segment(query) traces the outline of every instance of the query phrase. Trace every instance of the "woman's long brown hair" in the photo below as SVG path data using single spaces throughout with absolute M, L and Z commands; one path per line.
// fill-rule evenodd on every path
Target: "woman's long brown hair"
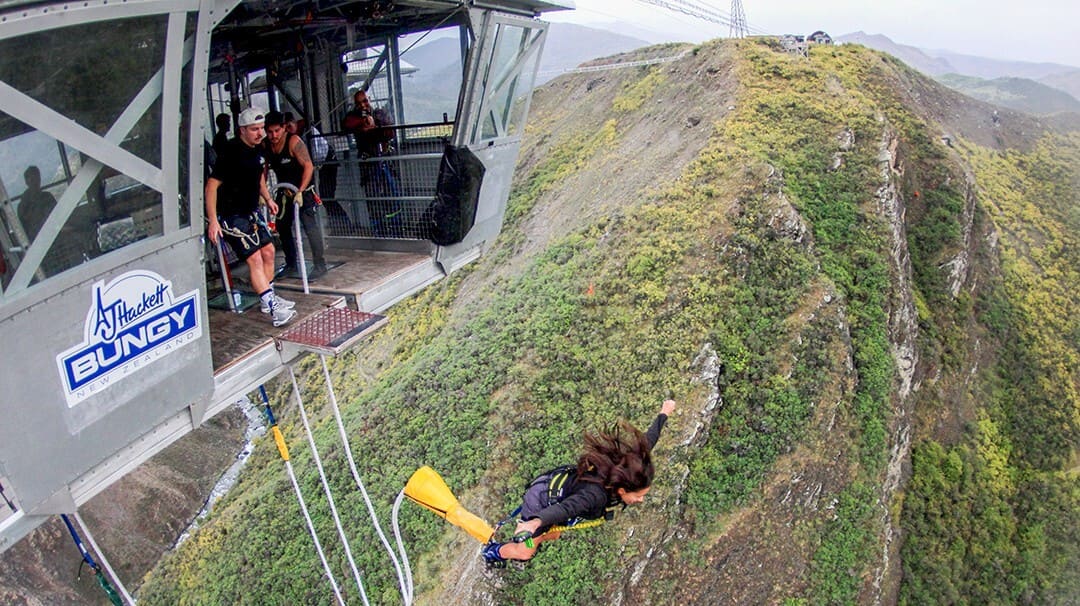
M 578 479 L 602 484 L 612 494 L 619 488 L 623 488 L 628 492 L 634 492 L 650 486 L 654 475 L 654 467 L 651 460 L 651 447 L 646 437 L 641 431 L 624 421 L 620 421 L 609 432 L 585 433 L 585 449 L 578 462 Z

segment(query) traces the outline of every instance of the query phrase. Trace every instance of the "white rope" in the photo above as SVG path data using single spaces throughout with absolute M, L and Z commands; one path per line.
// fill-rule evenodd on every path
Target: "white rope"
M 285 459 L 285 465 L 307 525 L 325 572 L 333 588 L 333 590 L 338 602 L 341 606 L 345 606 L 345 602 L 342 596 L 337 582 L 330 568 L 310 516 L 299 485 L 296 478 L 290 461 Z
M 222 280 L 230 310 L 237 313 L 241 311 L 234 296 L 234 292 L 239 292 L 233 290 L 233 285 L 232 281 L 225 258 L 223 247 L 223 238 L 219 238 L 215 243 Z
M 295 249 L 297 256 L 297 267 L 300 272 L 304 294 L 310 294 L 306 264 L 301 233 L 301 228 L 300 205 L 293 200 L 293 224 L 291 237 L 293 237 Z M 319 220 L 316 216 L 315 221 Z
M 313 436 L 294 372 L 290 365 L 288 368 L 295 396 L 297 400 L 306 435 L 319 475 L 335 524 L 336 529 L 344 547 L 345 553 L 359 590 L 363 603 L 368 606 L 369 602 L 347 538 L 344 531 L 321 461 Z
M 408 590 L 405 602 L 406 606 L 410 606 L 412 602 L 414 588 L 411 569 L 401 535 L 399 526 L 398 517 L 400 506 L 404 499 L 405 495 L 404 490 L 401 490 L 394 503 L 392 511 L 392 524 L 394 531 L 395 538 L 400 554 L 402 563 L 405 570 Z
M 229 235 L 246 242 L 249 244 L 246 248 L 257 248 L 261 241 L 257 228 L 250 234 L 244 232 L 238 229 L 228 225 L 226 221 L 220 219 L 221 232 Z
M 116 574 L 109 563 L 107 558 L 104 553 L 98 546 L 87 526 L 77 511 L 72 515 L 80 527 L 84 535 L 94 551 L 98 554 L 98 559 L 115 582 L 117 587 L 127 603 L 133 605 L 137 603 L 127 590 L 120 579 Z
M 319 354 L 328 391 L 329 398 L 351 472 L 364 500 L 376 531 L 379 537 L 390 556 L 395 568 L 404 601 L 408 605 L 410 593 L 407 588 L 405 578 L 400 564 L 389 541 L 380 526 L 377 515 L 362 482 L 354 460 L 346 431 L 340 413 L 328 368 L 323 354 Z

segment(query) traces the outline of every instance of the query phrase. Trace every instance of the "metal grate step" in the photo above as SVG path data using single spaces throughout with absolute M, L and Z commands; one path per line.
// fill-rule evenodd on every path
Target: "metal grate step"
M 382 327 L 388 320 L 385 316 L 341 308 L 328 308 L 289 328 L 277 338 L 281 341 L 293 344 L 304 350 L 335 356 L 353 346 L 358 341 Z

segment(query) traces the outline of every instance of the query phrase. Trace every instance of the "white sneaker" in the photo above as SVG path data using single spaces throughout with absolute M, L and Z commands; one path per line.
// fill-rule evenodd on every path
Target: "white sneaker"
M 292 310 L 295 306 L 295 302 L 283 298 L 275 293 L 275 307 Z M 270 309 L 265 304 L 261 304 L 260 309 L 261 313 L 269 313 Z
M 287 323 L 295 317 L 297 313 L 295 310 L 284 308 L 276 308 L 271 315 L 274 327 L 279 327 Z

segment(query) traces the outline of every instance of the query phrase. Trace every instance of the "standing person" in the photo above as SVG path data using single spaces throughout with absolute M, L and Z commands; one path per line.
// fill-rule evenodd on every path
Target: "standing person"
M 41 178 L 40 169 L 35 165 L 29 165 L 24 173 L 24 181 L 26 185 L 26 189 L 20 197 L 18 209 L 18 217 L 29 242 L 33 241 L 48 217 L 57 203 L 54 196 L 41 188 Z
M 220 156 L 223 152 L 229 140 L 228 133 L 230 129 L 231 121 L 230 115 L 226 113 L 220 113 L 215 117 L 216 132 L 212 141 L 212 148 L 216 156 Z
M 384 155 L 388 150 L 394 134 L 393 127 L 393 120 L 385 109 L 373 109 L 367 94 L 364 90 L 357 90 L 354 95 L 354 108 L 347 113 L 342 122 L 342 130 L 353 133 L 360 159 Z
M 394 134 L 393 121 L 389 113 L 384 109 L 373 109 L 366 92 L 359 89 L 354 95 L 354 108 L 347 113 L 342 122 L 342 130 L 352 133 L 355 140 L 360 161 L 359 167 L 362 186 L 368 199 L 368 211 L 376 231 L 382 231 L 387 218 L 391 218 L 396 214 L 390 208 L 388 201 L 370 199 L 397 195 L 394 177 L 387 162 L 372 160 L 390 153 Z
M 584 520 L 611 519 L 616 508 L 642 503 L 650 489 L 654 474 L 651 453 L 670 414 L 674 412 L 676 405 L 674 400 L 665 400 L 658 415 L 645 434 L 625 422 L 621 422 L 610 431 L 585 435 L 585 449 L 576 466 L 564 466 L 542 474 L 529 483 L 524 494 L 515 536 L 537 537 L 535 541 L 499 543 L 491 541 L 482 548 L 481 554 L 489 564 L 500 564 L 508 560 L 530 560 L 541 543 L 559 538 L 561 531 L 548 531 L 552 526 L 570 524 Z
M 264 201 L 271 212 L 277 213 L 277 205 L 272 199 L 266 185 L 265 161 L 259 145 L 265 136 L 264 129 L 265 117 L 261 111 L 249 107 L 238 116 L 239 136 L 230 140 L 217 160 L 205 189 L 206 214 L 208 222 L 208 237 L 216 244 L 223 237 L 239 258 L 245 261 L 249 270 L 251 284 L 260 297 L 262 312 L 270 314 L 274 326 L 283 326 L 295 316 L 294 303 L 276 295 L 273 286 L 275 252 L 271 236 L 259 213 L 260 200 Z
M 324 200 L 335 198 L 337 173 L 336 151 L 328 139 L 314 126 L 309 127 L 306 119 L 302 118 L 296 121 L 298 134 L 310 142 L 313 162 L 319 167 L 319 193 Z
M 302 134 L 299 131 L 299 126 L 292 112 L 284 112 L 283 114 L 284 126 L 287 133 L 294 135 Z
M 318 192 L 328 215 L 347 222 L 348 218 L 344 210 L 336 200 L 336 190 L 338 166 L 335 149 L 326 137 L 314 126 L 309 127 L 306 119 L 302 118 L 295 121 L 295 132 L 309 144 L 312 160 L 318 169 Z
M 290 183 L 299 189 L 292 199 L 286 203 L 278 226 L 282 249 L 285 255 L 285 264 L 277 274 L 281 276 L 298 274 L 297 245 L 293 237 L 294 216 L 293 203 L 300 208 L 300 219 L 303 230 L 307 235 L 313 258 L 314 267 L 308 278 L 314 281 L 327 273 L 322 225 L 318 211 L 319 207 L 311 186 L 314 167 L 306 146 L 300 137 L 286 130 L 286 116 L 273 110 L 266 115 L 267 138 L 263 147 L 263 153 L 267 160 L 269 169 L 274 171 L 279 183 Z

